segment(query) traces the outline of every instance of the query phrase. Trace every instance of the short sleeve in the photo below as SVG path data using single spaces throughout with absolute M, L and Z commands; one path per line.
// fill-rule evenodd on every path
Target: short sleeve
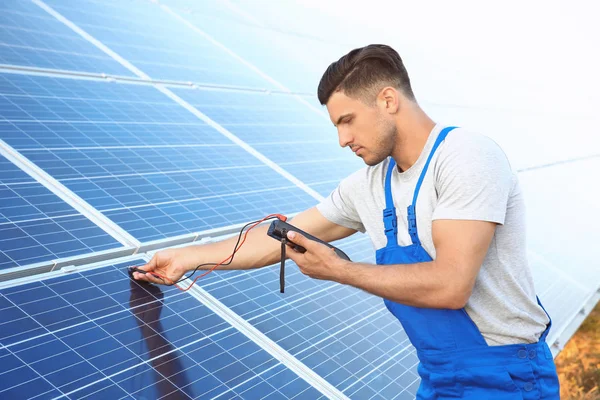
M 359 231 L 364 233 L 365 229 L 355 206 L 357 200 L 355 196 L 359 195 L 365 175 L 364 169 L 356 172 L 341 181 L 337 188 L 332 191 L 330 195 L 317 205 L 317 209 L 324 217 L 333 223 Z
M 504 152 L 492 139 L 482 135 L 458 133 L 454 141 L 450 135 L 440 150 L 435 170 L 436 189 L 438 193 L 438 202 L 433 214 L 432 220 L 447 219 L 481 220 L 503 224 L 505 219 L 508 201 L 513 184 L 514 173 Z

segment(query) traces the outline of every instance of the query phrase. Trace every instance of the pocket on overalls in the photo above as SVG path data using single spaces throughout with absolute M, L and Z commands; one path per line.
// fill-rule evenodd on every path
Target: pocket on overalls
M 464 388 L 464 399 L 516 400 L 523 400 L 522 393 L 505 366 L 482 366 L 464 369 L 459 372 L 459 379 L 462 383 Z
M 436 395 L 436 399 L 440 400 L 449 399 L 463 399 L 463 387 L 457 376 L 454 372 L 445 372 L 443 373 L 430 373 L 429 378 L 430 383 Z
M 506 370 L 516 387 L 521 391 L 522 397 L 525 400 L 536 400 L 540 399 L 541 395 L 538 382 L 532 367 L 531 363 L 527 362 L 526 363 L 510 364 L 505 365 Z

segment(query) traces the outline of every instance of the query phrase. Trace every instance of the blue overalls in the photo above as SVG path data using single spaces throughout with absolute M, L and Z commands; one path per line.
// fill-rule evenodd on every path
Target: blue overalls
M 474 399 L 478 400 L 559 399 L 559 384 L 551 352 L 545 341 L 551 321 L 537 343 L 494 346 L 488 346 L 479 330 L 463 308 L 459 310 L 422 308 L 403 305 L 384 299 L 385 304 L 389 311 L 399 319 L 412 344 L 416 349 L 420 362 L 418 368 L 421 382 L 416 399 Z M 397 239 L 397 219 L 391 189 L 392 172 L 396 165 L 393 159 L 390 160 L 385 183 L 386 208 L 383 213 L 387 246 L 376 251 L 376 264 L 408 264 L 433 261 L 421 244 L 417 232 L 416 203 L 420 188 L 433 155 L 440 144 L 454 127 L 447 127 L 440 133 L 424 166 L 415 189 L 412 203 L 408 208 L 408 224 L 412 245 L 399 246 Z

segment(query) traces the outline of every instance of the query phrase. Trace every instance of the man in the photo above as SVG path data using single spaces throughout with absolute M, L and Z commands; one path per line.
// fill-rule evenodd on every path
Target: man
M 319 83 L 318 96 L 338 131 L 340 146 L 349 148 L 368 165 L 343 180 L 335 191 L 319 205 L 297 215 L 291 223 L 326 241 L 341 239 L 358 231 L 367 232 L 376 247 L 376 265 L 344 261 L 325 246 L 290 233 L 289 239 L 307 249 L 306 253 L 287 252 L 304 274 L 317 279 L 326 279 L 353 286 L 383 298 L 388 310 L 398 318 L 416 349 L 420 362 L 418 371 L 422 379 L 417 397 L 421 399 L 558 399 L 558 381 L 552 356 L 545 340 L 551 321 L 536 297 L 526 256 L 524 204 L 518 182 L 503 151 L 490 139 L 481 135 L 436 124 L 417 104 L 408 75 L 400 57 L 392 48 L 382 45 L 370 45 L 350 52 L 329 66 Z M 174 281 L 199 264 L 223 259 L 231 253 L 234 243 L 232 239 L 223 242 L 160 252 L 142 269 L 157 272 Z M 228 269 L 252 268 L 273 264 L 280 259 L 280 244 L 265 235 L 266 227 L 253 230 Z M 135 273 L 135 279 L 163 282 L 146 274 Z

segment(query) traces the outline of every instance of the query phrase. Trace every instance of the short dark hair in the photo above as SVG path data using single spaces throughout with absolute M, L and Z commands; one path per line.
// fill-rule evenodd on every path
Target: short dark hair
M 410 100 L 415 100 L 407 71 L 399 54 L 392 48 L 386 45 L 374 44 L 360 48 L 354 49 L 329 66 L 321 78 L 318 88 L 318 98 L 322 106 L 327 103 L 334 92 L 343 91 L 347 96 L 360 98 L 368 102 L 385 86 L 391 86 L 401 90 Z

